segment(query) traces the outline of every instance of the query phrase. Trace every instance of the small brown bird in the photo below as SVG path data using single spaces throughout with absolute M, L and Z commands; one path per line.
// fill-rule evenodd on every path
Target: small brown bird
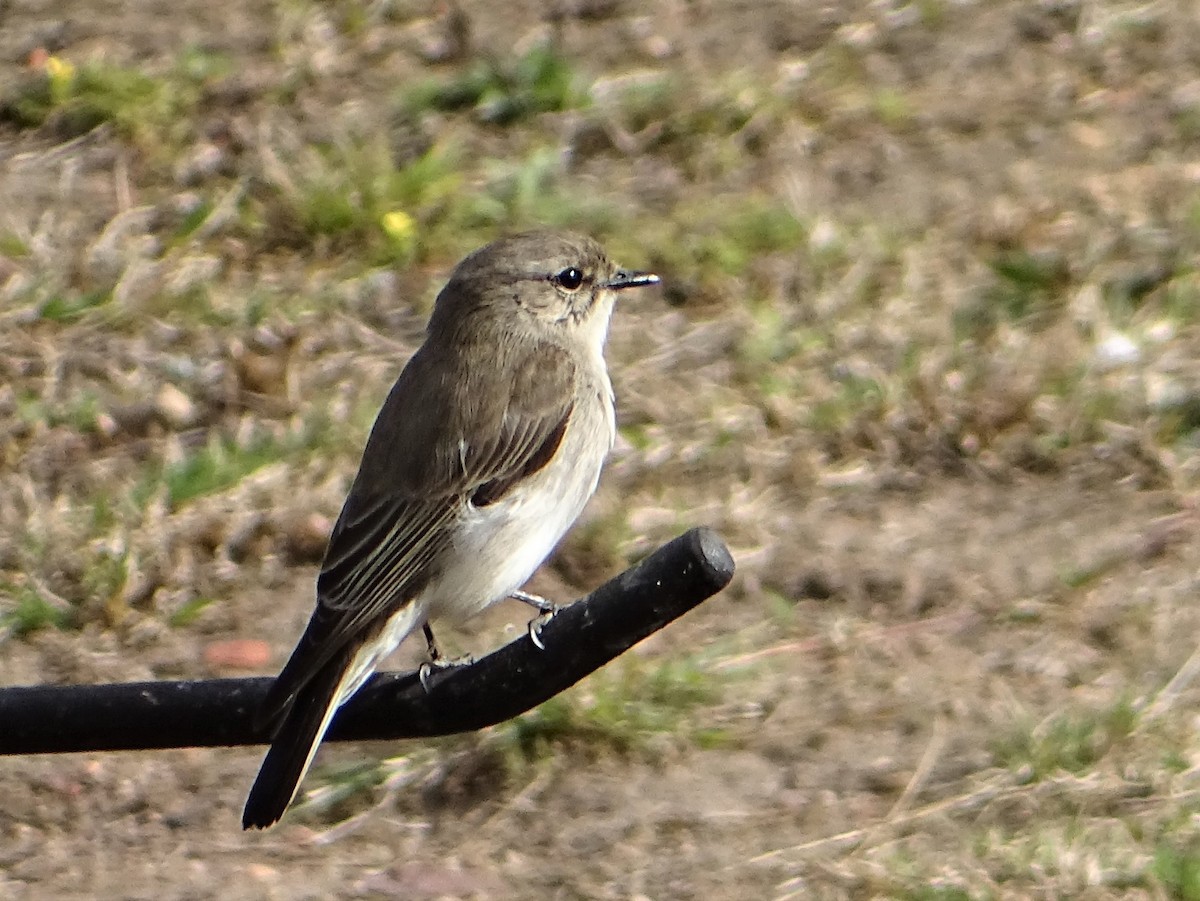
M 259 716 L 274 737 L 243 811 L 243 828 L 264 828 L 278 821 L 294 796 L 337 709 L 359 689 L 386 655 L 432 618 L 464 619 L 507 597 L 517 597 L 541 607 L 547 603 L 518 590 L 556 546 L 591 497 L 615 435 L 613 395 L 603 352 L 615 299 L 620 291 L 658 283 L 657 275 L 619 270 L 594 240 L 570 233 L 530 232 L 495 241 L 463 259 L 438 297 L 422 344 L 400 374 L 374 424 L 357 475 L 334 528 L 317 582 L 317 606 L 302 637 L 268 694 Z

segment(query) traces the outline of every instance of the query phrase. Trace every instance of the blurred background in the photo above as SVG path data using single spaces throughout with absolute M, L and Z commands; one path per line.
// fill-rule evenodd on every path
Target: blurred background
M 0 896 L 16 898 L 1118 898 L 1200 898 L 1200 724 L 1197 719 L 1200 439 L 1200 19 L 1192 2 L 936 0 L 813 3 L 591 0 L 501 4 L 342 0 L 34 0 L 0 5 L 0 685 L 275 674 L 311 612 L 314 573 L 376 410 L 419 338 L 436 292 L 460 256 L 503 232 L 541 224 L 593 233 L 624 266 L 657 270 L 665 284 L 618 308 L 608 346 L 621 432 L 595 500 L 531 589 L 564 601 L 579 596 L 692 524 L 713 525 L 733 547 L 739 575 L 727 591 L 539 710 L 481 733 L 428 742 L 325 747 L 297 808 L 273 832 L 243 835 L 237 819 L 261 752 L 244 749 L 0 759 Z M 483 652 L 524 632 L 527 611 L 508 605 L 440 638 L 451 653 Z

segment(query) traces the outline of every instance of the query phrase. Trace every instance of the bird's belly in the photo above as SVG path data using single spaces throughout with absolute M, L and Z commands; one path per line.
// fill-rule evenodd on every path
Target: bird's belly
M 429 616 L 436 618 L 467 619 L 521 587 L 549 555 L 579 515 L 596 488 L 602 464 L 611 443 L 607 440 L 587 442 L 581 440 L 586 431 L 576 423 L 576 429 L 569 429 L 562 444 L 548 465 L 496 502 L 484 507 L 468 507 L 460 523 L 453 549 L 440 568 L 440 576 L 427 590 Z

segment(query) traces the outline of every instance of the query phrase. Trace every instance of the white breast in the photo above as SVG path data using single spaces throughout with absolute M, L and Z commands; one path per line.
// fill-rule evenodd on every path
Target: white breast
M 557 452 L 545 467 L 494 504 L 478 508 L 467 506 L 453 552 L 441 568 L 441 575 L 422 597 L 432 618 L 467 619 L 522 586 L 549 555 L 581 513 L 597 486 L 600 472 L 616 432 L 611 387 L 606 372 L 590 403 L 577 403 Z

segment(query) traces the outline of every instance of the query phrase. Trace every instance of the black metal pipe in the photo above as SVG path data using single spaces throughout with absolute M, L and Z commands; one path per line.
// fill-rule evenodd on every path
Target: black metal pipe
M 479 729 L 509 719 L 557 694 L 722 589 L 732 578 L 735 563 L 725 545 L 714 531 L 696 527 L 546 621 L 538 632 L 544 651 L 526 634 L 473 663 L 433 670 L 422 687 L 415 673 L 379 673 L 337 714 L 326 740 L 394 739 L 442 735 Z M 165 681 L 72 686 L 35 686 L 0 689 L 0 755 L 264 744 L 267 738 L 253 726 L 254 713 L 273 680 L 260 677 L 195 681 Z

